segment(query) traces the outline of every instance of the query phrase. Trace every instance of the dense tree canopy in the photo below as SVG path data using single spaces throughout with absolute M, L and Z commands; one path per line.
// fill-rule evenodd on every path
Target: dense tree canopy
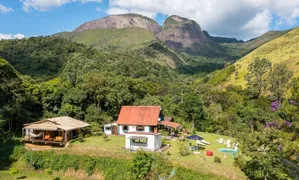
M 97 127 L 116 119 L 122 105 L 161 105 L 165 115 L 174 117 L 175 121 L 182 123 L 184 128 L 210 132 L 237 137 L 243 131 L 248 139 L 239 138 L 242 145 L 241 150 L 253 160 L 246 161 L 241 168 L 251 178 L 257 179 L 264 178 L 283 178 L 289 176 L 282 163 L 282 158 L 290 159 L 297 163 L 298 151 L 298 141 L 299 133 L 298 129 L 299 117 L 299 82 L 298 78 L 290 80 L 292 74 L 285 65 L 275 65 L 272 71 L 271 64 L 267 59 L 256 59 L 249 65 L 247 79 L 248 86 L 244 90 L 240 87 L 231 85 L 224 89 L 214 82 L 222 82 L 228 72 L 217 80 L 210 79 L 204 74 L 187 75 L 181 71 L 183 69 L 172 69 L 155 60 L 152 53 L 157 52 L 154 48 L 147 51 L 135 50 L 118 53 L 105 52 L 67 41 L 50 37 L 38 37 L 29 39 L 0 41 L 0 56 L 7 60 L 0 59 L 0 139 L 4 132 L 18 133 L 23 124 L 47 117 L 66 115 L 87 121 Z M 276 138 L 281 142 L 282 150 L 278 152 Z M 265 149 L 266 154 L 256 149 Z M 290 95 L 286 90 L 290 86 Z M 138 176 L 143 177 L 142 171 Z M 139 166 L 135 170 L 139 172 Z M 270 92 L 265 93 L 269 88 Z

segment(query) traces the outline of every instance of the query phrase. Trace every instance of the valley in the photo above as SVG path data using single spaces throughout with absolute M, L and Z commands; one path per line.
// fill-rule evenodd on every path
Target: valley
M 28 179 L 155 179 L 162 178 L 170 179 L 296 179 L 298 171 L 293 167 L 299 165 L 299 112 L 299 28 L 280 31 L 270 31 L 256 38 L 246 41 L 226 37 L 212 36 L 208 31 L 204 31 L 196 21 L 176 15 L 168 16 L 161 26 L 154 20 L 139 14 L 130 13 L 109 16 L 83 23 L 70 32 L 59 32 L 49 36 L 30 37 L 21 39 L 0 40 L 0 177 L 7 179 L 23 178 Z M 125 125 L 117 123 L 122 107 L 158 107 L 159 111 L 155 124 L 144 124 L 143 120 L 150 117 L 141 113 L 134 114 L 137 110 L 128 113 L 126 119 L 138 119 L 142 123 Z M 41 124 L 55 117 L 70 117 L 88 124 L 77 131 L 64 127 L 60 129 L 42 129 Z M 162 137 L 156 144 L 161 143 L 161 147 L 153 152 L 147 152 L 125 148 L 128 138 L 119 132 L 131 134 L 131 126 L 136 127 L 132 142 L 146 145 L 152 135 Z M 21 140 L 25 137 L 31 139 L 32 148 L 28 148 Z M 227 148 L 239 153 L 228 154 L 220 152 L 221 148 Z M 48 147 L 50 141 L 54 144 L 62 145 L 62 138 L 67 147 Z M 171 119 L 169 127 L 162 127 L 161 122 L 166 122 L 166 117 Z M 25 131 L 24 127 L 32 124 L 39 128 Z M 197 136 L 208 142 L 188 139 L 192 136 Z M 105 134 L 107 124 L 110 131 L 115 135 Z M 41 144 L 34 143 L 35 138 L 41 138 Z M 48 137 L 38 135 L 42 132 L 46 132 Z M 65 135 L 60 135 L 61 129 L 65 130 Z M 140 137 L 143 132 L 147 137 Z M 55 127 L 61 125 L 56 121 Z M 116 126 L 117 131 L 111 127 Z

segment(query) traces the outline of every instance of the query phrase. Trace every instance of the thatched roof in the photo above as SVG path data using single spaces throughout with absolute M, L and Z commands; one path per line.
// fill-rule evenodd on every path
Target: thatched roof
M 85 127 L 90 126 L 90 124 L 84 122 L 67 116 L 63 117 L 50 118 L 46 119 L 32 123 L 28 124 L 24 124 L 24 129 L 28 129 L 45 130 L 63 130 L 67 131 L 71 130 L 78 129 Z

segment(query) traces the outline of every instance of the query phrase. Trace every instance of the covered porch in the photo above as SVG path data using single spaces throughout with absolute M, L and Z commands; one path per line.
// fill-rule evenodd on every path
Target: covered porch
M 57 118 L 52 118 L 28 124 L 24 124 L 24 126 L 22 130 L 22 139 L 24 142 L 37 143 L 49 144 L 64 145 L 70 140 L 78 137 L 78 136 L 81 132 L 81 128 L 89 126 L 89 124 L 69 117 L 59 117 Z
M 159 128 L 164 129 L 162 130 L 167 131 L 169 136 L 175 137 L 179 136 L 180 131 L 181 133 L 182 128 L 181 124 L 169 121 L 163 121 L 159 123 Z

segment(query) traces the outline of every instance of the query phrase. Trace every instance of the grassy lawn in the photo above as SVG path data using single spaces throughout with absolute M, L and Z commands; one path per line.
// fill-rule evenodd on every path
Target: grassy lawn
M 227 159 L 223 158 L 223 153 L 218 152 L 218 148 L 223 148 L 227 147 L 223 144 L 219 144 L 215 141 L 221 137 L 226 140 L 231 139 L 233 143 L 235 139 L 233 138 L 210 133 L 198 132 L 197 134 L 202 137 L 207 141 L 211 142 L 211 145 L 207 145 L 205 150 L 200 150 L 201 154 L 199 155 L 191 154 L 187 156 L 183 156 L 179 155 L 178 151 L 177 142 L 179 141 L 174 140 L 166 142 L 172 145 L 169 149 L 162 153 L 166 155 L 167 151 L 170 151 L 171 155 L 169 156 L 176 164 L 180 164 L 188 168 L 191 168 L 200 172 L 205 173 L 211 173 L 231 179 L 246 179 L 245 175 L 238 168 L 233 166 L 234 159 L 233 155 L 227 154 Z M 109 137 L 109 141 L 105 141 L 102 136 L 96 136 L 85 138 L 85 142 L 76 142 L 70 145 L 72 146 L 66 149 L 67 152 L 76 154 L 94 156 L 108 156 L 122 158 L 131 158 L 131 153 L 127 150 L 123 149 L 125 142 L 125 136 L 117 136 L 111 135 Z M 211 157 L 205 156 L 206 160 L 203 159 L 206 150 L 212 150 L 215 155 Z M 214 163 L 214 156 L 220 157 L 223 163 Z M 190 140 L 189 142 L 195 143 L 195 141 Z
M 122 148 L 125 146 L 125 136 L 118 136 L 112 135 L 110 136 L 109 137 L 109 141 L 105 141 L 103 137 L 104 136 L 95 136 L 89 137 L 84 139 L 84 142 L 78 142 L 78 141 L 71 144 L 71 147 L 66 149 L 65 151 L 72 153 L 81 155 L 98 156 L 109 156 L 123 158 L 131 158 L 131 152 Z
M 220 135 L 208 133 L 198 132 L 197 134 L 202 137 L 207 141 L 211 143 L 211 145 L 206 145 L 206 148 L 204 150 L 200 150 L 200 155 L 191 154 L 187 156 L 181 156 L 178 152 L 177 141 L 168 141 L 172 146 L 166 151 L 163 153 L 166 154 L 168 150 L 171 154 L 169 157 L 176 163 L 184 165 L 186 167 L 191 168 L 203 173 L 212 173 L 218 175 L 223 176 L 230 179 L 246 179 L 246 177 L 243 173 L 239 168 L 233 166 L 234 159 L 233 155 L 227 154 L 227 159 L 223 159 L 223 153 L 218 152 L 218 148 L 223 148 L 227 147 L 223 144 L 219 144 L 215 141 L 221 137 L 226 140 L 231 139 L 233 143 L 235 139 L 233 138 Z M 221 157 L 222 163 L 214 163 L 214 156 Z M 212 156 L 205 156 L 206 149 L 207 150 L 213 151 L 214 155 Z M 188 141 L 195 143 L 194 139 Z M 205 161 L 203 157 L 205 157 Z
M 207 141 L 211 142 L 211 145 L 207 145 L 205 150 L 200 150 L 201 154 L 199 155 L 191 154 L 187 156 L 183 156 L 179 155 L 178 150 L 178 140 L 167 141 L 167 143 L 171 144 L 171 147 L 163 153 L 166 157 L 168 151 L 172 154 L 168 156 L 175 164 L 179 164 L 184 166 L 195 170 L 205 174 L 210 173 L 230 179 L 246 179 L 245 175 L 238 168 L 233 166 L 234 159 L 233 155 L 227 154 L 227 159 L 223 158 L 223 153 L 218 152 L 218 148 L 225 148 L 225 145 L 216 143 L 218 142 L 215 141 L 221 137 L 225 139 L 225 140 L 230 139 L 234 142 L 234 139 L 229 137 L 208 133 L 198 132 L 197 134 L 202 137 Z M 79 142 L 77 141 L 73 143 L 66 149 L 57 150 L 57 153 L 63 152 L 67 152 L 73 154 L 93 156 L 100 156 L 131 159 L 132 153 L 129 151 L 122 148 L 125 146 L 125 136 L 117 136 L 111 135 L 108 142 L 104 140 L 103 136 L 94 136 L 85 138 L 84 142 Z M 42 177 L 42 179 L 49 179 L 57 177 L 69 179 L 71 178 L 65 174 L 76 174 L 77 177 L 78 172 L 70 173 L 55 173 L 55 177 L 51 175 L 47 175 L 44 173 L 40 173 L 35 175 L 29 171 L 27 172 L 20 172 L 15 175 L 10 175 L 7 170 L 0 172 L 0 177 L 4 176 L 5 177 L 0 179 L 14 179 L 21 176 L 27 176 L 27 179 L 37 179 Z M 215 155 L 211 157 L 205 156 L 205 151 L 210 149 Z M 214 163 L 214 156 L 220 157 L 223 163 Z M 195 143 L 195 141 L 191 140 L 189 142 Z M 203 157 L 205 157 L 205 161 Z

